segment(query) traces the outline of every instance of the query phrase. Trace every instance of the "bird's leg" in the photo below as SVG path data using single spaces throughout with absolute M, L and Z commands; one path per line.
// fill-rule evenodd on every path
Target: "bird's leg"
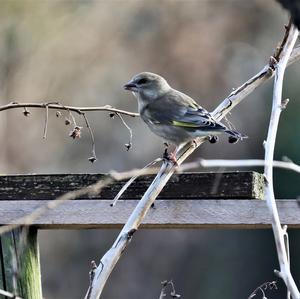
M 178 165 L 176 157 L 177 147 L 177 145 L 174 150 L 169 153 L 168 150 L 169 145 L 168 143 L 164 143 L 166 147 L 163 155 L 163 159 L 164 159 L 173 163 L 174 165 Z
M 169 143 L 165 142 L 164 143 L 165 149 L 163 155 L 163 159 L 164 159 L 168 160 L 169 158 L 168 147 L 169 149 Z
M 164 146 L 165 146 L 167 150 L 169 146 L 169 143 L 168 142 L 164 142 Z
M 191 145 L 195 148 L 196 148 L 198 144 L 197 143 L 196 139 L 193 139 L 191 143 Z
M 178 165 L 177 159 L 176 156 L 176 152 L 177 148 L 175 148 L 175 150 L 168 154 L 168 158 L 167 160 L 171 162 L 176 166 Z

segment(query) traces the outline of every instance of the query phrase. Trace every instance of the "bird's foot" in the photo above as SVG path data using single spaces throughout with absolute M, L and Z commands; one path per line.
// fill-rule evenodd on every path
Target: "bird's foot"
M 218 136 L 211 135 L 209 136 L 208 137 L 208 141 L 212 144 L 216 143 L 216 141 L 217 143 L 219 139 Z
M 196 138 L 195 140 L 194 138 L 191 142 L 191 145 L 194 147 L 192 148 L 196 148 L 198 145 Z
M 166 148 L 163 155 L 163 159 L 167 161 L 171 162 L 175 165 L 173 166 L 178 166 L 177 158 L 176 157 L 176 153 L 174 152 L 168 153 L 167 148 Z

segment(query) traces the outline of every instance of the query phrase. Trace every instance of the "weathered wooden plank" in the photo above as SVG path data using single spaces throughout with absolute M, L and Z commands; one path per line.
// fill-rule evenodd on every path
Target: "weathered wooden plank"
M 157 200 L 154 207 L 148 213 L 142 225 L 145 228 L 187 228 L 216 227 L 248 228 L 268 227 L 271 220 L 265 201 L 261 200 L 211 200 Z M 52 229 L 65 228 L 120 228 L 125 222 L 136 205 L 138 200 L 129 200 L 121 201 L 114 207 L 110 207 L 110 200 L 82 200 L 80 201 L 69 201 L 58 207 L 54 210 L 50 210 L 38 219 L 32 222 L 40 228 Z M 46 203 L 42 201 L 31 200 L 33 201 L 0 201 L 0 224 L 9 224 L 15 219 L 28 214 L 38 207 Z M 278 200 L 277 203 L 282 224 L 287 224 L 291 227 L 295 227 L 300 228 L 300 209 L 296 200 Z
M 174 174 L 160 195 L 159 199 L 178 198 L 190 199 L 209 198 L 236 199 L 241 199 L 262 198 L 264 184 L 262 175 L 255 172 L 236 172 L 214 173 L 207 172 L 203 173 L 190 173 Z M 77 190 L 94 183 L 104 177 L 104 174 L 53 174 L 51 175 L 16 175 L 0 176 L 0 200 L 21 200 L 25 199 L 30 200 L 46 200 L 53 199 L 60 195 L 72 190 Z M 148 175 L 137 179 L 127 190 L 124 194 L 122 198 L 131 199 L 140 199 L 151 183 L 154 177 L 153 175 Z M 103 190 L 100 195 L 92 196 L 83 198 L 109 199 L 114 198 L 125 182 L 116 182 Z
M 0 285 L 2 285 L 2 289 L 24 298 L 38 299 L 42 299 L 41 282 L 40 265 L 37 238 L 37 229 L 33 227 L 28 228 L 20 228 L 12 231 L 0 236 L 1 243 L 0 241 L 1 248 L 0 252 L 1 272 L 1 280 Z M 6 297 L 0 295 L 1 299 Z

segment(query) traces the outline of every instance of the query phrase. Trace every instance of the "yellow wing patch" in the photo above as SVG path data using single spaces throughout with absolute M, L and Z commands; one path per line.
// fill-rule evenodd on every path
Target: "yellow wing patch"
M 198 125 L 186 122 L 178 121 L 172 121 L 172 124 L 175 126 L 182 127 L 186 127 L 195 128 L 199 127 Z
M 191 102 L 189 105 L 190 107 L 197 110 L 198 108 L 199 110 L 199 106 L 195 103 Z

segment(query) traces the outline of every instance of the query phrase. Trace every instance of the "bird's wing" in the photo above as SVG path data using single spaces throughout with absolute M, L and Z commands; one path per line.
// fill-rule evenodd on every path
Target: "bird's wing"
M 196 103 L 193 99 L 182 93 L 173 89 L 172 91 L 147 105 L 147 109 L 145 109 L 145 112 L 152 122 L 158 124 L 167 124 L 172 125 L 178 127 L 182 127 L 189 130 L 219 130 L 226 129 L 223 125 L 215 121 L 209 112 Z

